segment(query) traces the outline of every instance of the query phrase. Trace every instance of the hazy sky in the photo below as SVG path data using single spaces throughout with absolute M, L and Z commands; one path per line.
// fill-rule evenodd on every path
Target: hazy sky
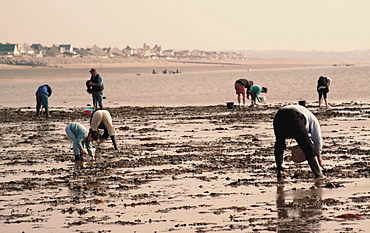
M 90 47 L 96 44 L 100 47 L 112 46 L 121 49 L 128 45 L 135 48 L 140 47 L 145 43 L 151 46 L 160 45 L 165 49 L 237 50 L 241 49 L 264 50 L 328 50 L 344 51 L 360 49 L 370 49 L 370 0 L 100 0 L 0 0 L 1 17 L 3 21 L 0 25 L 0 43 L 40 43 L 46 46 L 65 44 L 71 44 L 75 47 Z

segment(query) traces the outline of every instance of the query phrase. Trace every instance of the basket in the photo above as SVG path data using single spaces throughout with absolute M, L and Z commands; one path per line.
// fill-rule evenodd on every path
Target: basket
M 298 163 L 304 162 L 306 159 L 305 155 L 301 148 L 300 149 L 299 145 L 295 145 L 297 146 L 294 146 L 288 149 L 290 149 L 292 153 L 291 159 L 292 157 L 293 162 Z
M 234 107 L 234 102 L 228 102 L 226 103 L 227 105 L 228 110 L 229 109 L 233 109 Z

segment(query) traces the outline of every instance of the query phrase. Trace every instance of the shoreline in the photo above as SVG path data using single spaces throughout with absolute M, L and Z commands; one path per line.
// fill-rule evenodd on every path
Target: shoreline
M 276 69 L 308 68 L 323 67 L 344 66 L 348 65 L 355 66 L 366 66 L 370 65 L 370 61 L 364 60 L 353 60 L 349 61 L 317 59 L 247 59 L 243 61 L 223 60 L 138 60 L 134 61 L 130 60 L 126 62 L 113 62 L 80 63 L 75 63 L 65 64 L 61 63 L 50 66 L 35 66 L 37 67 L 18 65 L 12 65 L 0 64 L 0 70 L 5 69 L 57 69 L 61 68 L 68 69 L 78 69 L 95 67 L 96 68 L 125 68 L 132 69 L 133 71 L 145 68 L 178 68 L 188 72 L 193 71 L 208 71 L 215 70 L 213 71 L 226 70 L 253 70 Z

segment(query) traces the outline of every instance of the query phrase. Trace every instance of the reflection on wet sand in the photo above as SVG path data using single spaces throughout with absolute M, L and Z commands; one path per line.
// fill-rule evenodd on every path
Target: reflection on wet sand
M 320 220 L 322 217 L 323 210 L 322 209 L 322 191 L 321 187 L 323 181 L 318 179 L 311 188 L 307 189 L 303 189 L 297 190 L 294 189 L 290 191 L 284 190 L 284 184 L 280 182 L 277 186 L 277 196 L 276 200 L 278 219 L 277 228 L 277 232 L 294 232 L 303 230 L 312 231 L 320 231 Z M 289 198 L 292 194 L 292 202 L 287 201 Z

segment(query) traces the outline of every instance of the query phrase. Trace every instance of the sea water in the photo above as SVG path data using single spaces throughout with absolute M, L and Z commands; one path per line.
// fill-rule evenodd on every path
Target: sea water
M 329 103 L 336 103 L 352 101 L 358 102 L 370 100 L 370 66 L 347 66 L 323 68 L 307 68 L 221 71 L 182 72 L 181 74 L 152 74 L 150 68 L 135 71 L 122 68 L 102 68 L 98 70 L 102 77 L 105 86 L 103 103 L 105 107 L 130 106 L 182 106 L 217 105 L 237 101 L 234 86 L 235 81 L 240 78 L 253 80 L 255 84 L 269 88 L 267 94 L 260 94 L 266 97 L 266 104 L 283 103 L 297 103 L 300 99 L 312 104 L 317 103 L 318 94 L 316 90 L 317 78 L 322 75 L 330 77 L 332 82 L 328 96 Z M 31 69 L 0 69 L 0 76 L 1 87 L 0 96 L 0 107 L 35 107 L 35 92 L 40 85 L 49 84 L 53 91 L 52 95 L 49 100 L 51 107 L 85 107 L 91 105 L 91 96 L 86 91 L 85 83 L 90 77 L 87 69 L 77 68 L 35 68 Z

